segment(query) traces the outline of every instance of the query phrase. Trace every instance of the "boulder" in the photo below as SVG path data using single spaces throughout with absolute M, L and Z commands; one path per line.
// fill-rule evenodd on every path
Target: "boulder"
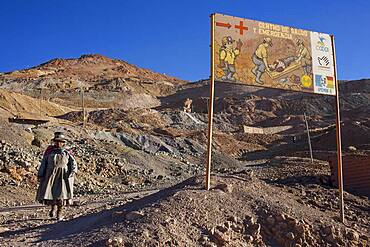
M 218 189 L 226 193 L 228 193 L 232 192 L 232 185 L 224 183 L 222 183 L 218 184 L 215 188 L 216 189 Z
M 40 148 L 42 147 L 42 142 L 38 137 L 37 139 L 36 137 L 32 140 L 31 145 L 33 145 Z
M 275 224 L 275 218 L 271 215 L 266 218 L 266 222 L 271 226 Z
M 136 211 L 132 211 L 125 214 L 125 219 L 131 221 L 133 221 L 141 218 L 145 215 L 143 213 Z
M 109 247 L 117 247 L 124 246 L 122 237 L 113 237 L 109 238 L 106 242 L 106 246 Z

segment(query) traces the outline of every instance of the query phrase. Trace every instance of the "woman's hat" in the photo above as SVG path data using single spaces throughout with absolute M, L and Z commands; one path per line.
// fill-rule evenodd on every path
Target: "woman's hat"
M 53 137 L 52 141 L 64 142 L 68 141 L 67 140 L 62 132 L 55 132 L 54 135 L 54 139 Z

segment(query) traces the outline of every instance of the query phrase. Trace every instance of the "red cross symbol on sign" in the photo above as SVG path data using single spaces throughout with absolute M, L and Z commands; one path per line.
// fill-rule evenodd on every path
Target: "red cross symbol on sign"
M 243 35 L 244 31 L 244 30 L 248 30 L 248 27 L 244 26 L 243 20 L 242 22 L 241 20 L 239 25 L 235 25 L 235 28 L 238 29 L 239 29 L 240 34 Z

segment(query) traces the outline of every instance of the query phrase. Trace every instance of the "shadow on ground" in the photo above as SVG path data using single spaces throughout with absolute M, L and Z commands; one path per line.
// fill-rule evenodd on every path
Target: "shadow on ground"
M 194 185 L 195 181 L 195 177 L 191 177 L 178 184 L 137 200 L 125 204 L 125 205 L 108 210 L 83 216 L 67 221 L 59 222 L 52 224 L 43 225 L 35 227 L 29 227 L 17 230 L 0 233 L 0 237 L 5 238 L 24 234 L 28 232 L 37 231 L 41 233 L 39 240 L 33 243 L 37 243 L 50 240 L 64 240 L 69 238 L 70 236 L 84 232 L 88 232 L 106 226 L 123 221 L 123 218 L 113 218 L 112 215 L 115 212 L 121 212 L 123 211 L 127 212 L 139 210 L 149 205 L 167 198 L 171 196 L 179 190 L 184 188 L 188 185 Z

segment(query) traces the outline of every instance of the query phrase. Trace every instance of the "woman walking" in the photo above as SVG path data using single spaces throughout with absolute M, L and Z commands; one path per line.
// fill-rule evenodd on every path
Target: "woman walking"
M 38 173 L 39 185 L 37 193 L 37 201 L 46 205 L 50 205 L 51 209 L 49 215 L 52 219 L 56 216 L 58 220 L 63 220 L 63 209 L 65 205 L 69 205 L 73 196 L 73 189 L 74 175 L 77 171 L 77 164 L 74 158 L 69 151 L 64 148 L 66 142 L 66 138 L 62 132 L 55 132 L 52 140 L 54 144 L 49 146 L 45 151 Z

